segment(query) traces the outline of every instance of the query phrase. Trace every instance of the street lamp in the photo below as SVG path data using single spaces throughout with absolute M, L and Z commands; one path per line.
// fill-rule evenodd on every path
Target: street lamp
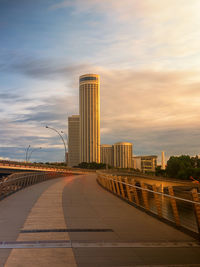
M 62 131 L 60 132 L 65 135 L 67 143 L 67 149 L 68 147 L 68 137 L 66 133 Z
M 66 155 L 67 152 L 66 145 L 64 140 L 61 134 L 54 128 L 47 126 L 45 127 L 49 129 L 50 129 L 56 132 L 60 137 L 63 143 L 65 152 L 65 163 L 67 163 L 67 153 Z
M 33 148 L 30 152 L 29 156 L 27 156 L 27 161 L 30 161 L 31 156 L 33 152 L 37 150 L 42 149 L 42 147 L 38 147 L 40 148 Z
M 25 162 L 27 162 L 27 160 L 28 152 L 31 146 L 29 145 L 26 149 L 26 150 Z

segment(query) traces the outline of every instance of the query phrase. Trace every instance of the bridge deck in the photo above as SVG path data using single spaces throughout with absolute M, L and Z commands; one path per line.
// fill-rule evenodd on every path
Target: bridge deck
M 200 247 L 195 240 L 188 236 L 129 205 L 103 189 L 96 182 L 95 175 L 81 175 L 52 180 L 35 185 L 18 192 L 0 202 L 0 241 L 6 241 L 6 243 L 0 244 L 0 258 L 1 266 L 53 266 L 76 266 L 80 267 L 125 266 L 150 266 L 158 265 L 177 266 L 181 265 L 190 266 L 200 266 Z

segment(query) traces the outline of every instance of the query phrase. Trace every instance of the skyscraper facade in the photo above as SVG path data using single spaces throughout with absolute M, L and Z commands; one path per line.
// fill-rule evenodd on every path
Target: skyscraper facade
M 110 166 L 113 166 L 113 161 L 114 163 L 113 156 L 114 158 L 113 151 L 113 147 L 112 145 L 102 144 L 100 148 L 100 159 L 101 163 L 104 163 Z
M 80 116 L 78 115 L 73 115 L 70 117 L 68 117 L 68 166 L 73 167 L 73 166 L 77 166 L 80 162 Z
M 131 168 L 132 166 L 132 147 L 133 147 L 132 143 L 124 142 L 119 142 L 114 144 L 114 167 L 121 168 Z
M 100 79 L 99 75 L 92 74 L 81 75 L 79 81 L 79 103 L 80 125 L 80 162 L 95 162 L 100 163 Z

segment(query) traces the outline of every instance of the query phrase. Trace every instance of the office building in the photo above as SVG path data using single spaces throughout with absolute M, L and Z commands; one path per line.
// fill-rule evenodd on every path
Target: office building
M 73 115 L 70 117 L 68 117 L 68 166 L 73 167 L 73 166 L 77 166 L 80 162 L 80 119 L 79 115 Z
M 153 155 L 148 155 L 150 156 L 136 156 L 132 157 L 133 168 L 136 169 L 137 169 L 143 172 L 155 172 L 155 171 L 157 164 L 157 156 Z
M 132 143 L 124 142 L 119 142 L 114 144 L 114 167 L 119 168 L 131 168 L 132 166 L 132 150 L 133 146 Z
M 155 172 L 155 171 L 157 164 L 157 156 L 153 155 L 149 155 L 151 156 L 141 156 L 141 168 L 143 172 Z
M 100 79 L 99 75 L 92 74 L 81 75 L 79 81 L 79 103 L 80 125 L 80 162 L 95 162 L 100 163 Z
M 134 168 L 136 170 L 140 170 L 141 172 L 141 157 L 135 156 L 133 156 L 132 159 L 132 168 Z
M 108 164 L 106 165 L 113 166 L 114 164 L 114 160 L 113 147 L 112 145 L 102 144 L 100 147 L 100 162 L 103 163 Z

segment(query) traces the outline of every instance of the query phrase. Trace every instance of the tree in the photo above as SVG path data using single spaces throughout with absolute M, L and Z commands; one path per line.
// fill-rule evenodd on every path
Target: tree
M 157 166 L 156 168 L 155 175 L 158 176 L 166 176 L 166 170 L 161 169 L 161 166 Z
M 199 172 L 197 167 L 199 163 L 199 161 L 198 157 L 194 157 L 190 158 L 191 157 L 187 155 L 183 155 L 178 157 L 173 156 L 168 160 L 167 165 L 166 172 L 168 177 L 170 177 L 180 179 L 190 179 L 190 177 L 197 178 L 198 178 Z
M 106 164 L 102 163 L 90 162 L 92 163 L 83 162 L 78 165 L 79 168 L 88 169 L 104 169 L 106 168 Z

